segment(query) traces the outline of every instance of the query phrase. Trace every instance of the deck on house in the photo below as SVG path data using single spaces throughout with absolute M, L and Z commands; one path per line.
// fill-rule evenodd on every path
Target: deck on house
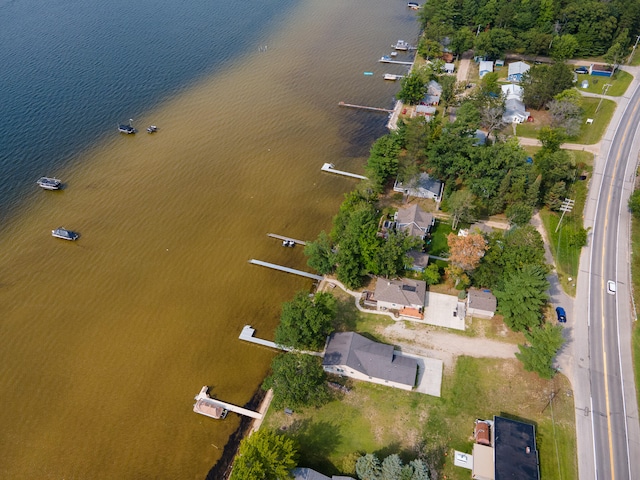
M 365 176 L 348 172 L 335 169 L 333 164 L 329 163 L 324 163 L 321 169 L 321 170 L 325 172 L 332 173 L 358 179 L 364 180 L 368 179 Z
M 309 278 L 314 280 L 321 281 L 325 278 L 319 275 L 314 274 L 275 264 L 255 259 L 250 259 L 249 263 L 256 265 L 262 266 L 289 273 Z

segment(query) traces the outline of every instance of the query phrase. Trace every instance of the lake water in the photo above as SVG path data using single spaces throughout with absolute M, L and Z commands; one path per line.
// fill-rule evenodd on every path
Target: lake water
M 313 240 L 322 229 L 328 230 L 345 192 L 354 188 L 354 181 L 319 172 L 324 162 L 361 174 L 371 142 L 385 132 L 385 115 L 339 108 L 338 101 L 390 108 L 399 85 L 381 80 L 384 73 L 403 73 L 403 68 L 376 63 L 399 37 L 415 43 L 419 26 L 404 0 L 265 0 L 258 2 L 211 0 L 206 2 L 58 0 L 0 1 L 0 100 L 4 121 L 0 127 L 0 165 L 5 173 L 0 189 L 0 387 L 0 479 L 152 479 L 204 478 L 240 421 L 234 413 L 220 422 L 192 413 L 193 397 L 206 384 L 221 399 L 243 406 L 252 396 L 267 372 L 274 352 L 236 339 L 245 323 L 255 326 L 259 337 L 272 338 L 282 304 L 311 281 L 248 264 L 254 258 L 308 270 L 301 248 L 283 248 L 268 232 Z M 67 187 L 59 192 L 40 191 L 34 182 L 41 175 L 62 177 Z M 76 243 L 51 238 L 50 231 L 60 225 L 82 234 Z M 132 118 L 140 134 L 118 135 L 116 126 Z M 149 123 L 159 125 L 159 132 L 150 136 L 143 131 Z

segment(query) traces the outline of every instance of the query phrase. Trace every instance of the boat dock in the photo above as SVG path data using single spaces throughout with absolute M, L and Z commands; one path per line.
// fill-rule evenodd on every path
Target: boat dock
M 394 60 L 390 57 L 385 56 L 380 58 L 379 62 L 382 63 L 394 64 L 403 65 L 413 65 L 413 62 L 409 61 L 402 61 Z
M 269 233 L 268 232 L 267 236 L 278 239 L 284 241 L 292 242 L 305 246 L 307 242 L 283 236 L 277 234 Z
M 238 339 L 264 346 L 279 350 L 288 351 L 294 350 L 292 348 L 285 347 L 278 345 L 274 342 L 254 337 L 255 329 L 248 325 L 245 325 L 242 330 Z
M 314 274 L 275 264 L 254 259 L 250 259 L 249 263 L 256 265 L 262 266 L 289 273 L 309 278 L 314 280 L 321 281 L 325 278 L 319 275 Z
M 340 106 L 352 108 L 361 109 L 380 112 L 388 113 L 392 113 L 392 110 L 387 109 L 378 107 L 363 106 L 361 105 L 349 104 L 342 101 L 340 101 L 338 105 Z
M 325 172 L 332 173 L 358 179 L 364 180 L 368 179 L 365 176 L 335 169 L 333 164 L 329 163 L 324 163 L 321 169 L 321 170 Z
M 256 419 L 262 419 L 263 415 L 260 413 L 218 400 L 210 398 L 208 394 L 209 386 L 203 386 L 199 394 L 194 397 L 196 403 L 194 406 L 194 412 L 213 418 L 218 418 L 208 413 L 208 409 L 213 409 L 220 408 Z

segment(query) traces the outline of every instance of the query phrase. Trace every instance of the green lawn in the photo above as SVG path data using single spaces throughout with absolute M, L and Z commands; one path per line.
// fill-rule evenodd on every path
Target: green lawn
M 570 152 L 578 165 L 583 167 L 578 173 L 579 175 L 583 173 L 587 175 L 587 180 L 577 180 L 571 187 L 568 198 L 575 199 L 574 209 L 569 213 L 565 214 L 560 227 L 556 233 L 557 227 L 561 217 L 561 213 L 551 211 L 545 208 L 540 213 L 550 244 L 550 248 L 554 258 L 559 279 L 565 291 L 571 296 L 575 296 L 576 287 L 575 283 L 578 271 L 580 254 L 582 249 L 571 245 L 571 239 L 573 232 L 583 227 L 583 212 L 588 190 L 588 182 L 590 178 L 593 155 L 588 152 Z
M 361 453 L 376 453 L 380 459 L 397 452 L 406 463 L 420 455 L 432 468 L 432 478 L 468 480 L 470 471 L 453 465 L 453 449 L 471 453 L 472 441 L 470 437 L 476 418 L 491 419 L 494 414 L 535 423 L 540 460 L 541 478 L 552 480 L 577 480 L 577 471 L 574 404 L 568 380 L 560 374 L 552 381 L 541 380 L 534 374 L 524 371 L 517 360 L 476 359 L 461 356 L 453 372 L 445 373 L 441 398 L 360 382 L 346 382 L 352 390 L 321 408 L 298 412 L 290 416 L 270 410 L 263 426 L 280 430 L 298 440 L 301 451 L 299 465 L 311 467 L 326 475 L 353 474 L 354 459 Z
M 626 91 L 633 78 L 633 76 L 627 72 L 618 69 L 612 78 L 592 76 L 587 74 L 578 74 L 578 80 L 576 83 L 577 90 L 598 94 L 603 94 L 604 86 L 607 84 L 612 85 L 606 90 L 606 95 L 611 96 L 622 96 Z M 581 88 L 582 83 L 585 79 L 589 82 L 589 86 L 585 89 Z
M 585 97 L 583 100 L 583 107 L 584 111 L 583 120 L 580 133 L 577 138 L 568 140 L 571 143 L 575 143 L 589 145 L 594 144 L 600 141 L 612 117 L 616 107 L 616 103 L 611 100 Z M 587 118 L 593 118 L 593 123 L 589 125 L 585 124 Z
M 447 236 L 453 231 L 450 223 L 445 223 L 441 220 L 437 219 L 434 227 L 431 233 L 431 242 L 428 248 L 428 253 L 431 255 L 447 257 L 449 249 L 447 240 Z

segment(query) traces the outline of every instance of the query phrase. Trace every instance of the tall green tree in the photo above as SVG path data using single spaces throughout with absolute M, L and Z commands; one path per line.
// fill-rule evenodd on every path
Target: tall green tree
M 309 242 L 305 245 L 304 250 L 305 255 L 308 257 L 307 264 L 312 268 L 322 275 L 330 274 L 333 270 L 335 265 L 335 255 L 332 250 L 332 245 L 330 237 L 325 231 L 321 231 L 317 239 L 313 242 Z
M 402 472 L 403 462 L 397 454 L 393 454 L 388 456 L 382 461 L 381 474 L 381 480 L 398 480 L 400 477 Z
M 298 454 L 297 447 L 293 439 L 277 433 L 272 430 L 261 428 L 241 441 L 238 453 L 235 458 L 230 480 L 282 480 L 292 478 L 291 470 L 297 466 Z
M 375 454 L 366 454 L 359 458 L 356 463 L 356 472 L 360 480 L 381 480 L 381 474 L 382 470 L 381 465 L 379 460 Z
M 553 99 L 554 96 L 566 89 L 572 88 L 573 84 L 573 72 L 570 67 L 563 63 L 556 63 L 552 65 L 535 65 L 531 67 L 529 71 L 524 74 L 521 83 L 524 90 L 523 101 L 529 107 L 536 109 L 540 109 Z
M 312 298 L 304 291 L 300 291 L 295 296 L 293 300 L 282 305 L 282 312 L 279 324 L 275 332 L 275 340 L 277 344 L 301 350 L 319 350 L 323 348 L 327 337 L 332 331 L 332 324 L 337 312 L 337 305 L 335 297 L 331 294 L 326 292 L 318 292 Z
M 396 97 L 405 104 L 414 105 L 419 103 L 424 97 L 426 93 L 426 85 L 421 75 L 414 72 L 402 79 L 401 88 Z
M 514 331 L 526 331 L 538 327 L 541 322 L 542 309 L 548 301 L 547 291 L 549 284 L 545 276 L 546 272 L 542 267 L 535 265 L 530 265 L 507 277 L 502 290 L 495 292 L 498 302 L 499 311 L 503 314 L 505 323 Z
M 318 357 L 305 354 L 289 352 L 274 357 L 271 364 L 271 373 L 264 381 L 262 385 L 263 390 L 273 389 L 274 396 L 272 401 L 274 408 L 281 409 L 285 407 L 292 408 L 317 407 L 326 403 L 330 398 L 326 383 L 326 375 L 321 365 L 321 361 Z
M 401 149 L 399 136 L 394 133 L 390 133 L 381 137 L 375 141 L 371 148 L 366 170 L 367 176 L 379 193 L 381 192 L 384 185 L 390 178 L 395 178 L 398 171 L 398 159 Z
M 548 379 L 552 378 L 555 374 L 553 367 L 553 361 L 564 341 L 562 334 L 562 327 L 558 325 L 553 325 L 546 322 L 543 326 L 534 328 L 524 333 L 528 344 L 524 345 L 518 345 L 519 353 L 516 353 L 516 357 L 523 362 L 524 368 L 528 371 L 536 372 L 541 378 Z

